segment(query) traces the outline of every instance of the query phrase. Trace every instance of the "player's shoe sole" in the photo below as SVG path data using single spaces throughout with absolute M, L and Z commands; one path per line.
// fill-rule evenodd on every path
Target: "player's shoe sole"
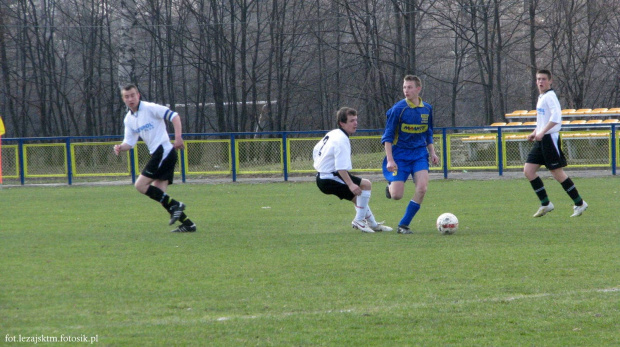
M 398 234 L 412 234 L 414 233 L 410 230 L 408 226 L 400 225 L 399 224 L 397 231 Z
M 376 226 L 374 227 L 371 226 L 370 228 L 375 232 L 388 232 L 394 230 L 391 227 L 383 225 L 385 223 L 383 222 L 378 222 Z
M 391 199 L 391 194 L 389 189 L 390 185 L 388 183 L 385 190 L 385 194 L 387 199 Z
M 534 217 L 541 217 L 554 210 L 554 205 L 550 201 L 549 205 L 545 206 L 540 206 L 538 210 L 533 216 Z
M 172 232 L 180 233 L 189 232 L 195 232 L 197 229 L 196 224 L 193 224 L 190 226 L 183 224 L 177 228 L 171 231 Z
M 575 205 L 573 208 L 574 209 L 574 213 L 570 216 L 572 217 L 576 217 L 581 216 L 583 212 L 587 209 L 588 205 L 585 201 L 582 202 L 584 203 L 580 206 Z
M 374 233 L 375 231 L 371 228 L 368 225 L 366 221 L 366 220 L 361 221 L 353 220 L 352 223 L 352 227 L 361 231 L 365 233 Z

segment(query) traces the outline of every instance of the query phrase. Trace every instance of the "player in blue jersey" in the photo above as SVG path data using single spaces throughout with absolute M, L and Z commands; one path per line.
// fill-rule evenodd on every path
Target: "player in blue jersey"
M 432 164 L 439 164 L 439 159 L 435 152 L 433 142 L 433 119 L 432 106 L 421 99 L 422 83 L 418 76 L 408 75 L 404 77 L 403 88 L 405 99 L 399 101 L 387 111 L 387 124 L 381 140 L 386 152 L 386 156 L 383 162 L 383 174 L 389 183 L 386 189 L 386 197 L 399 201 L 404 195 L 404 185 L 409 176 L 413 176 L 415 187 L 415 193 L 407 207 L 405 213 L 398 226 L 398 233 L 405 234 L 412 234 L 409 226 L 415 215 L 419 210 L 428 187 L 429 175 L 429 154 Z
M 165 106 L 141 100 L 139 91 L 136 85 L 128 84 L 121 89 L 122 98 L 129 110 L 124 118 L 125 134 L 122 144 L 113 146 L 116 155 L 135 147 L 140 137 L 148 147 L 151 157 L 136 181 L 135 188 L 141 193 L 160 203 L 170 214 L 170 226 L 179 220 L 182 224 L 172 231 L 174 232 L 196 232 L 196 225 L 184 214 L 185 205 L 171 198 L 166 192 L 168 185 L 173 183 L 174 169 L 177 162 L 177 155 L 176 150 L 184 148 L 184 142 L 182 136 L 182 124 L 179 115 Z M 173 124 L 175 136 L 174 144 L 170 143 L 165 120 Z

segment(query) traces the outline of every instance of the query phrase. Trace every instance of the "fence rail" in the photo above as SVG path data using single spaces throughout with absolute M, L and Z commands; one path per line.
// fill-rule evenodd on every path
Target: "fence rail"
M 185 148 L 180 151 L 176 171 L 182 182 L 189 180 L 213 177 L 228 177 L 235 182 L 239 176 L 282 176 L 286 182 L 291 174 L 313 174 L 312 149 L 327 131 L 298 132 L 223 133 L 211 134 L 184 134 Z M 114 155 L 112 147 L 122 141 L 122 136 L 100 136 L 93 137 L 3 138 L 1 150 L 3 179 L 5 183 L 65 182 L 70 185 L 75 181 L 136 180 L 141 168 L 149 158 L 148 148 L 140 141 L 135 148 L 120 156 Z M 496 171 L 501 176 L 505 170 L 521 169 L 532 144 L 525 139 L 534 127 L 462 127 L 436 128 L 435 148 L 441 160 L 441 166 L 431 167 L 432 171 L 442 171 L 446 179 L 452 171 L 470 170 Z M 598 125 L 586 125 L 564 126 L 561 132 L 561 146 L 568 159 L 571 168 L 608 168 L 614 176 L 620 161 L 617 154 L 619 145 L 618 124 Z M 380 173 L 384 152 L 380 140 L 382 130 L 359 130 L 351 138 L 354 171 Z

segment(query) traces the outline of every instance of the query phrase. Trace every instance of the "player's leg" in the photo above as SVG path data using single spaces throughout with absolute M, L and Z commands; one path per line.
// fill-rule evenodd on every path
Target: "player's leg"
M 573 209 L 574 211 L 571 217 L 575 217 L 579 216 L 587 209 L 588 205 L 581 197 L 574 183 L 570 177 L 564 172 L 563 168 L 559 168 L 554 170 L 550 170 L 553 176 L 562 186 L 565 191 L 573 201 L 574 203 Z
M 545 158 L 541 141 L 537 141 L 528 155 L 526 162 L 524 166 L 523 173 L 530 183 L 532 188 L 540 201 L 541 205 L 533 217 L 540 217 L 554 210 L 554 205 L 549 200 L 546 189 L 542 180 L 538 175 L 537 172 L 541 165 L 545 164 Z
M 354 195 L 346 184 L 339 177 L 321 178 L 320 174 L 317 174 L 316 181 L 317 186 L 324 194 L 331 195 L 336 195 L 339 199 L 351 201 L 356 208 L 356 216 L 352 223 L 352 227 L 365 232 L 372 233 L 374 231 L 368 227 L 367 223 L 363 215 L 358 219 L 357 215 L 358 209 L 358 196 Z M 350 175 L 351 178 L 354 183 L 361 187 L 362 181 L 360 178 Z
M 404 185 L 409 175 L 409 173 L 404 166 L 402 168 L 401 165 L 405 165 L 397 161 L 398 170 L 393 172 L 387 171 L 387 158 L 384 158 L 382 165 L 382 170 L 384 176 L 388 182 L 388 184 L 386 187 L 386 197 L 389 199 L 399 200 L 402 199 L 404 192 Z
M 360 218 L 364 219 L 369 227 L 376 232 L 389 231 L 393 229 L 389 227 L 377 222 L 369 206 L 369 202 L 371 195 L 372 183 L 367 179 L 361 179 L 360 185 L 359 185 L 362 190 L 362 194 L 354 198 L 354 202 L 356 210 L 356 221 Z
M 404 214 L 399 224 L 399 233 L 411 233 L 409 226 L 417 213 L 420 209 L 421 205 L 427 190 L 429 178 L 429 174 L 427 169 L 425 170 L 419 170 L 414 173 L 415 191 L 413 198 L 409 202 L 407 206 Z

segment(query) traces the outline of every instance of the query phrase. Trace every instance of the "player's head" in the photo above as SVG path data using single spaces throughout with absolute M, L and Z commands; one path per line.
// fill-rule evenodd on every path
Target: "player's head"
M 339 127 L 344 130 L 347 134 L 351 135 L 351 134 L 355 133 L 357 126 L 357 116 L 358 118 L 357 112 L 355 109 L 348 107 L 341 107 L 336 113 L 337 122 Z
M 536 84 L 538 88 L 540 93 L 544 93 L 545 92 L 551 88 L 552 80 L 552 75 L 550 71 L 545 69 L 538 69 L 536 75 Z
M 138 88 L 135 84 L 129 84 L 125 85 L 121 87 L 121 95 L 124 102 L 129 109 L 133 112 L 137 111 L 138 106 L 140 101 L 140 94 Z
M 422 88 L 422 82 L 418 76 L 412 75 L 405 75 L 403 83 L 403 91 L 405 98 L 414 102 L 418 102 L 419 94 Z

